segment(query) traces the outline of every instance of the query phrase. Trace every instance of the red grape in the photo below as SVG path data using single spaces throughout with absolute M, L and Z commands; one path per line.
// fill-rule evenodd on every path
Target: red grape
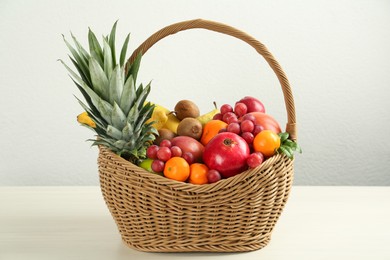
M 237 123 L 230 123 L 227 127 L 227 131 L 230 132 L 237 134 L 240 134 L 241 130 L 240 129 L 240 125 Z
M 166 139 L 162 140 L 160 143 L 160 147 L 166 147 L 170 148 L 172 145 L 170 140 Z
M 210 169 L 207 173 L 207 178 L 209 183 L 214 183 L 220 180 L 221 180 L 221 176 L 219 172 L 216 170 Z
M 213 120 L 221 120 L 222 122 L 223 117 L 221 113 L 218 113 L 213 116 Z
M 255 125 L 254 128 L 254 130 L 252 132 L 254 136 L 255 136 L 259 133 L 265 129 L 263 127 L 259 125 Z
M 247 159 L 247 164 L 250 168 L 254 168 L 262 164 L 264 158 L 263 154 L 259 152 L 257 152 L 250 154 L 250 155 Z
M 234 110 L 234 113 L 238 116 L 236 117 L 240 117 L 244 116 L 247 112 L 247 106 L 243 103 L 236 103 Z
M 172 157 L 181 157 L 182 155 L 182 151 L 180 147 L 176 146 L 172 146 L 170 149 L 171 151 Z
M 150 145 L 152 146 L 149 146 L 146 152 L 147 157 L 151 159 L 157 159 L 157 153 L 159 149 L 159 146 L 155 145 Z
M 187 161 L 187 163 L 191 165 L 193 162 L 194 164 L 195 159 L 193 154 L 189 152 L 184 152 L 181 157 Z
M 225 104 L 221 106 L 220 111 L 222 115 L 223 115 L 229 112 L 233 112 L 233 110 L 232 106 L 229 105 L 229 104 Z
M 254 137 L 254 135 L 250 132 L 243 132 L 241 135 L 241 136 L 248 144 L 248 145 L 253 143 Z
M 244 132 L 251 132 L 253 131 L 255 126 L 253 122 L 249 120 L 243 120 L 241 123 L 241 131 Z
M 250 114 L 245 114 L 242 118 L 243 122 L 245 120 L 249 120 L 253 122 L 254 124 L 256 121 L 256 117 L 254 115 Z
M 166 147 L 160 147 L 160 148 L 157 153 L 157 158 L 162 161 L 167 161 L 171 158 L 172 154 L 170 148 Z
M 152 163 L 151 167 L 153 171 L 158 173 L 163 172 L 165 164 L 163 161 L 159 160 L 154 160 Z
M 238 122 L 238 119 L 236 115 L 232 112 L 228 112 L 224 114 L 223 117 L 223 121 L 227 123 L 228 124 L 236 122 Z

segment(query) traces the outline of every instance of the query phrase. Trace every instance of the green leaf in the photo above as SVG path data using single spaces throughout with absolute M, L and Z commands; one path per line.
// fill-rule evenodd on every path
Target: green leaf
M 99 129 L 105 129 L 106 127 L 106 123 L 101 121 L 101 117 L 99 117 L 99 114 L 97 114 L 93 111 L 79 99 L 76 97 L 75 97 L 78 101 L 79 103 L 85 111 L 87 111 L 88 114 L 92 119 L 95 123 L 97 127 L 96 130 L 98 133 Z
M 143 144 L 147 142 L 154 141 L 156 137 L 154 136 L 156 135 L 150 134 L 145 136 L 144 136 L 143 140 Z
M 115 102 L 121 105 L 121 95 L 123 91 L 124 85 L 123 73 L 122 72 L 118 64 L 111 75 L 111 76 L 109 84 L 109 100 L 112 105 Z
M 142 57 L 142 53 L 140 52 L 137 56 L 133 63 L 132 62 L 130 69 L 129 67 L 128 76 L 131 75 L 132 75 L 135 83 L 138 81 L 136 81 L 137 77 L 141 62 Z
M 74 58 L 77 62 L 78 66 L 84 71 L 88 70 L 87 61 L 88 60 L 85 60 L 83 56 L 78 53 L 70 44 L 67 40 L 66 40 L 64 35 L 62 35 L 65 43 L 72 54 Z
M 157 129 L 152 126 L 154 122 L 149 122 L 151 123 L 144 124 L 144 127 L 142 131 L 142 134 L 148 133 L 148 132 L 157 136 L 159 135 L 159 133 Z
M 302 153 L 302 149 L 301 148 L 298 144 L 299 143 L 295 143 L 296 145 L 296 149 L 295 150 L 300 153 Z
M 108 79 L 110 78 L 113 70 L 113 64 L 116 64 L 112 62 L 112 56 L 111 49 L 107 41 L 105 39 L 103 43 L 104 62 L 104 70 Z
M 288 158 L 292 159 L 293 158 L 293 154 L 292 151 L 288 150 L 285 146 L 280 146 L 278 150 L 279 153 L 285 154 Z
M 294 151 L 299 151 L 297 152 L 302 153 L 302 151 L 300 147 L 296 142 L 289 139 L 287 140 L 283 143 L 283 145 L 288 147 L 292 149 Z
M 110 33 L 108 43 L 109 41 L 109 45 L 112 52 L 111 56 L 112 58 L 112 64 L 116 64 L 115 42 L 116 32 L 117 22 L 119 21 L 116 21 L 113 26 Z
M 130 110 L 127 116 L 127 121 L 133 124 L 137 123 L 134 121 L 138 118 L 139 114 L 139 110 L 138 110 L 136 105 L 133 105 L 133 106 Z
M 102 68 L 96 60 L 92 57 L 91 57 L 89 61 L 90 72 L 91 74 L 91 79 L 93 86 L 93 90 L 100 96 L 105 100 L 109 100 L 108 93 L 108 85 L 109 85 L 107 77 Z
M 122 132 L 113 126 L 111 125 L 110 124 L 107 128 L 107 134 L 113 138 L 117 140 L 121 140 L 122 138 Z
M 146 121 L 151 118 L 151 116 L 153 112 L 155 106 L 150 104 L 149 102 L 144 106 L 143 106 L 140 112 L 141 115 L 142 113 L 142 117 L 139 117 L 136 123 L 135 131 L 138 131 L 143 125 L 144 127 L 145 121 Z
M 295 147 L 296 143 L 293 141 L 289 139 L 288 139 L 284 141 L 283 144 L 288 146 L 291 147 Z
M 136 143 L 135 139 L 131 139 L 130 141 L 126 143 L 126 146 L 130 148 L 131 149 L 133 149 Z M 136 151 L 133 150 L 131 151 L 136 153 L 133 155 L 137 156 Z
M 75 84 L 78 88 L 84 97 L 84 98 L 88 104 L 90 108 L 94 113 L 94 114 L 99 115 L 99 112 L 96 107 L 93 103 L 91 98 L 81 85 L 80 85 L 72 79 Z
M 142 88 L 142 83 L 140 86 L 137 90 L 137 106 L 140 111 L 144 105 L 145 102 L 148 95 L 149 95 L 151 88 L 151 83 L 150 83 L 144 88 Z M 142 91 L 139 91 L 140 90 Z
M 76 68 L 78 72 L 82 79 L 87 85 L 92 86 L 92 84 L 90 78 L 89 69 L 88 72 L 83 71 L 83 70 L 73 58 L 69 56 L 70 59 Z
M 83 89 L 87 94 L 90 98 L 91 102 L 96 109 L 96 111 L 94 111 L 96 115 L 101 115 L 106 122 L 109 123 L 111 122 L 111 113 L 112 109 L 111 105 L 107 102 L 103 100 L 98 96 L 97 96 L 95 92 L 89 88 L 86 84 L 83 84 L 82 87 Z
M 145 146 L 141 146 L 138 150 L 138 158 L 143 159 L 147 158 L 146 157 L 146 150 Z
M 111 120 L 111 116 L 113 109 L 113 107 L 107 102 L 102 99 L 99 98 L 98 102 L 97 107 L 100 112 L 100 114 L 111 126 L 112 122 Z
M 114 145 L 114 144 L 116 140 L 111 138 L 112 137 L 106 136 L 99 136 L 99 139 L 95 140 L 91 140 L 94 141 L 93 145 L 103 145 L 107 147 L 112 151 L 116 153 L 120 150 Z
M 133 135 L 134 132 L 133 129 L 132 125 L 131 125 L 127 122 L 125 127 L 124 127 L 122 131 L 122 135 L 124 140 L 130 140 Z
M 78 66 L 80 75 L 82 75 L 84 80 L 87 84 L 90 84 L 91 80 L 90 79 L 90 75 L 89 71 L 88 62 L 90 56 L 87 52 L 81 45 L 73 34 L 71 34 L 73 41 L 77 49 L 77 57 L 74 57 L 77 63 L 77 68 Z M 80 72 L 81 70 L 82 72 L 82 73 Z
M 114 146 L 119 150 L 117 151 L 122 151 L 126 146 L 126 141 L 122 140 L 117 140 L 117 141 L 113 143 L 113 147 Z
M 121 67 L 124 67 L 124 61 L 125 63 L 127 49 L 130 36 L 130 34 L 128 34 L 125 40 L 121 50 L 120 57 L 120 63 L 119 63 Z
M 104 66 L 103 61 L 103 52 L 101 47 L 95 35 L 92 31 L 93 30 L 89 29 L 88 37 L 90 53 L 98 62 L 102 68 Z
M 85 83 L 79 75 L 78 75 L 69 67 L 60 59 L 59 60 L 64 66 L 70 74 L 73 79 L 80 85 L 85 84 Z
M 117 104 L 118 103 L 114 102 L 114 105 L 111 116 L 111 121 L 113 125 L 119 129 L 123 129 L 125 126 L 127 122 L 126 116 L 125 115 L 121 109 Z
M 134 81 L 132 76 L 130 76 L 126 81 L 123 87 L 123 91 L 120 100 L 119 105 L 122 109 L 125 114 L 128 115 L 131 108 L 134 104 L 134 101 L 136 97 L 136 91 Z
M 90 56 L 88 52 L 86 51 L 78 41 L 75 36 L 71 33 L 72 38 L 77 48 L 80 55 L 83 59 L 85 62 L 85 64 L 88 64 L 88 61 Z
M 279 135 L 281 139 L 281 143 L 285 142 L 288 138 L 289 137 L 289 133 L 288 132 L 285 132 L 277 134 Z
M 65 38 L 65 35 L 62 35 L 62 38 L 64 41 L 69 50 L 72 54 L 73 58 L 74 58 L 81 63 L 84 62 L 85 64 L 83 65 L 88 65 L 85 62 L 85 61 L 81 55 L 80 57 L 80 55 L 73 47 Z

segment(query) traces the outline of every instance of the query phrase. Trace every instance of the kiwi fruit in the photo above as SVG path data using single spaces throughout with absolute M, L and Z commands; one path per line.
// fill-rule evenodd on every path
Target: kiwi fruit
M 162 128 L 158 130 L 159 135 L 156 138 L 153 143 L 157 145 L 159 145 L 161 141 L 165 139 L 170 140 L 176 136 L 176 134 L 172 131 L 168 129 L 164 128 Z
M 198 140 L 201 138 L 202 132 L 202 125 L 200 121 L 194 118 L 188 117 L 186 118 L 184 118 L 179 124 L 177 130 L 178 135 L 181 136 L 188 136 Z
M 180 100 L 176 105 L 174 109 L 176 116 L 179 120 L 183 120 L 183 119 L 188 117 L 191 118 L 195 118 L 199 116 L 200 116 L 200 112 L 198 106 L 193 102 L 189 100 Z

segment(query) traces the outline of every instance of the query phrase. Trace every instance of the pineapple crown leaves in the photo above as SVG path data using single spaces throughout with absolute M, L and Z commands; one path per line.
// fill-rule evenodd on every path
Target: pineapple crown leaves
M 137 88 L 136 81 L 142 55 L 138 55 L 136 59 L 128 68 L 127 73 L 125 67 L 126 53 L 130 35 L 128 34 L 122 46 L 119 58 L 119 63 L 117 63 L 115 43 L 117 21 L 115 22 L 108 36 L 103 36 L 101 45 L 92 30 L 88 30 L 88 38 L 89 52 L 83 47 L 71 32 L 74 45 L 70 44 L 63 35 L 64 41 L 70 52 L 69 57 L 77 71 L 73 71 L 64 61 L 60 60 L 69 73 L 71 78 L 85 99 L 85 103 L 76 97 L 82 107 L 96 124 L 94 130 L 98 136 L 98 140 L 92 140 L 94 145 L 105 145 L 114 152 L 125 157 L 129 157 L 133 162 L 145 156 L 146 148 L 155 137 L 156 132 L 151 123 L 145 123 L 151 117 L 155 106 L 149 103 L 144 104 L 151 89 L 150 83 L 144 87 L 141 83 Z

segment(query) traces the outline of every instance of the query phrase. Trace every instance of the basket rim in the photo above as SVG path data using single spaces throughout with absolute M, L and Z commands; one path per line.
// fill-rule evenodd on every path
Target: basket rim
M 127 176 L 134 174 L 134 169 L 140 175 L 160 185 L 166 185 L 175 190 L 188 191 L 196 193 L 210 192 L 234 186 L 238 183 L 246 181 L 259 172 L 265 170 L 273 165 L 280 160 L 291 161 L 292 165 L 294 162 L 294 158 L 290 160 L 286 155 L 277 153 L 264 161 L 261 165 L 255 168 L 244 171 L 236 175 L 219 181 L 214 183 L 209 183 L 205 185 L 200 185 L 172 180 L 163 176 L 150 172 L 134 164 L 111 151 L 109 148 L 99 144 L 99 153 L 110 157 L 110 159 L 128 170 L 125 171 Z M 271 181 L 274 177 L 275 172 L 271 171 L 266 174 L 263 174 L 263 178 L 264 182 Z

